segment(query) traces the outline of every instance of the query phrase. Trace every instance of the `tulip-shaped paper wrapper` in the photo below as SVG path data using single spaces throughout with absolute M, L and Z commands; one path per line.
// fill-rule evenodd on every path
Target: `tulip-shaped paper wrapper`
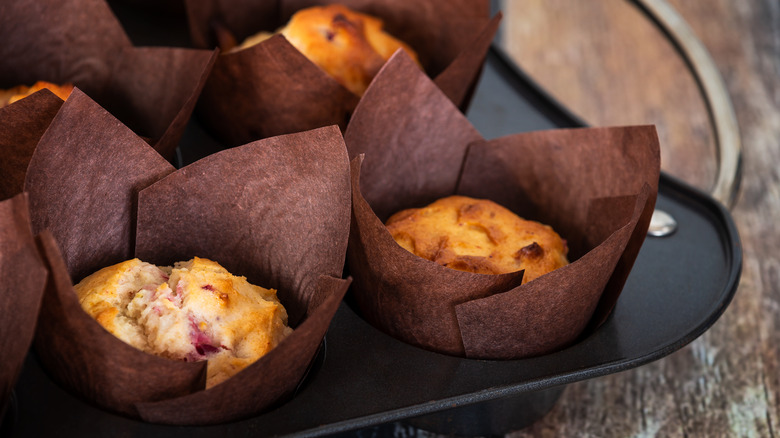
M 216 58 L 215 51 L 178 48 L 152 47 L 134 47 L 104 0 L 44 0 L 32 2 L 20 0 L 8 0 L 0 3 L 0 88 L 6 89 L 19 85 L 30 85 L 39 80 L 61 84 L 72 83 L 84 91 L 142 137 L 147 138 L 157 151 L 168 159 L 172 158 L 176 147 Z
M 417 52 L 421 63 L 426 72 L 455 104 L 462 108 L 467 106 L 483 65 L 488 50 L 500 20 L 500 15 L 489 20 L 489 2 L 482 0 L 439 0 L 424 2 L 412 0 L 347 0 L 319 2 L 308 0 L 255 1 L 250 0 L 188 0 L 187 5 L 188 17 L 193 43 L 198 47 L 210 48 L 218 44 L 217 35 L 228 33 L 240 43 L 245 38 L 262 30 L 272 32 L 283 26 L 297 10 L 324 3 L 340 3 L 356 11 L 366 13 L 382 19 L 387 32 L 408 44 Z M 259 44 L 234 53 L 222 53 L 204 89 L 198 108 L 202 120 L 216 137 L 230 145 L 240 144 L 260 138 L 335 124 L 344 128 L 359 98 L 310 61 L 281 36 L 275 36 Z
M 35 345 L 44 367 L 63 386 L 105 409 L 153 422 L 173 424 L 211 424 L 252 416 L 291 395 L 305 374 L 350 281 L 341 279 L 348 237 L 350 190 L 347 154 L 339 129 L 334 126 L 260 141 L 218 153 L 176 171 L 151 148 L 77 89 L 61 108 L 35 149 L 24 184 L 30 195 L 33 229 L 42 232 L 41 245 L 54 277 L 44 297 Z M 294 332 L 269 353 L 222 384 L 204 390 L 205 362 L 187 363 L 154 356 L 132 348 L 110 334 L 81 309 L 71 284 L 101 268 L 135 256 L 159 266 L 198 256 L 213 259 L 235 274 L 246 276 L 249 282 L 278 290 L 278 296 L 287 309 Z
M 23 191 L 24 180 L 30 160 L 38 142 L 61 107 L 63 101 L 48 90 L 44 89 L 11 105 L 0 108 L 0 148 L 3 152 L 3 158 L 0 162 L 0 201 L 18 195 Z
M 4 286 L 0 291 L 0 350 L 3 358 L 0 362 L 0 421 L 6 411 L 11 391 L 20 373 L 26 356 L 33 339 L 40 305 L 43 294 L 47 273 L 39 256 L 31 228 L 26 194 L 20 194 L 12 198 L 0 201 L 0 280 Z
M 5 286 L 0 293 L 0 351 L 4 352 L 0 366 L 0 420 L 6 410 L 11 391 L 20 373 L 29 348 L 32 342 L 47 276 L 47 272 L 40 258 L 32 232 L 28 208 L 28 196 L 22 192 L 27 166 L 37 143 L 62 104 L 62 100 L 46 89 L 15 104 L 0 109 L 0 148 L 3 152 L 3 158 L 0 162 L 0 279 Z
M 435 351 L 475 358 L 508 359 L 548 353 L 574 342 L 590 324 L 599 324 L 611 311 L 643 241 L 655 203 L 660 167 L 658 139 L 654 127 L 595 128 L 533 132 L 485 141 L 460 112 L 403 53 L 396 53 L 374 80 L 355 111 L 344 138 L 352 161 L 353 215 L 347 264 L 354 279 L 354 294 L 363 316 L 377 327 L 402 340 Z M 392 214 L 403 209 L 419 207 L 451 194 L 491 199 L 527 219 L 549 224 L 568 242 L 570 264 L 522 285 L 522 271 L 498 275 L 485 275 L 453 270 L 416 256 L 397 245 L 382 223 Z

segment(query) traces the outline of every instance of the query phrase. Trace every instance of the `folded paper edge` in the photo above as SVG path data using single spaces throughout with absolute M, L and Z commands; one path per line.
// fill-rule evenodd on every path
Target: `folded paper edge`
M 260 414 L 269 408 L 285 401 L 307 376 L 311 363 L 315 358 L 329 326 L 345 295 L 352 281 L 351 277 L 344 279 L 322 275 L 317 284 L 330 283 L 332 288 L 331 294 L 322 299 L 312 314 L 293 333 L 299 332 L 298 336 L 303 337 L 309 335 L 318 342 L 308 345 L 305 354 L 308 358 L 301 374 L 295 382 L 290 382 L 284 393 L 269 402 L 252 406 L 244 403 L 227 412 L 220 412 L 215 414 L 205 413 L 201 410 L 186 409 L 182 407 L 206 403 L 204 399 L 221 392 L 228 400 L 233 397 L 223 394 L 230 391 L 231 381 L 227 380 L 221 384 L 200 392 L 176 398 L 154 402 L 143 402 L 135 404 L 142 420 L 153 423 L 173 425 L 204 426 L 233 421 Z M 289 336 L 275 348 L 239 373 L 257 373 L 266 367 L 281 366 L 273 361 L 285 349 L 295 341 Z M 241 379 L 239 374 L 230 379 L 236 378 Z
M 631 215 L 626 218 L 625 222 L 606 237 L 602 242 L 579 259 L 572 262 L 569 266 L 577 266 L 587 260 L 588 256 L 594 253 L 608 243 L 618 239 L 617 243 L 620 250 L 619 255 L 609 269 L 612 273 L 603 285 L 598 285 L 598 289 L 602 291 L 599 296 L 592 304 L 593 311 L 588 319 L 589 323 L 585 324 L 575 335 L 563 340 L 552 346 L 545 346 L 543 350 L 524 351 L 519 353 L 510 351 L 493 352 L 483 349 L 481 345 L 475 345 L 464 341 L 464 346 L 466 350 L 466 357 L 478 359 L 516 359 L 550 353 L 561 348 L 565 347 L 575 341 L 584 333 L 589 332 L 588 328 L 594 319 L 595 311 L 609 282 L 612 281 L 616 267 L 623 256 L 631 236 L 637 228 L 637 222 L 647 200 L 650 189 L 649 185 L 645 183 L 639 193 L 632 195 L 622 195 L 598 199 L 624 199 L 628 196 L 634 198 L 634 207 Z M 459 315 L 458 321 L 462 334 L 467 327 L 460 325 L 466 323 L 461 319 L 459 309 L 463 309 L 480 300 L 488 300 L 492 297 L 486 297 L 457 305 L 455 310 Z M 519 297 L 528 289 L 525 284 L 510 290 L 504 294 L 515 294 Z M 514 332 L 502 334 L 509 339 L 518 339 L 520 333 Z M 490 320 L 492 313 L 484 314 L 483 320 Z M 500 340 L 501 336 L 494 338 Z
M 2 259 L 11 263 L 24 262 L 29 267 L 34 283 L 24 290 L 17 291 L 25 295 L 19 300 L 25 305 L 10 317 L 18 322 L 18 317 L 23 317 L 26 324 L 19 326 L 9 326 L 4 328 L 14 331 L 18 349 L 4 351 L 4 364 L 2 368 L 7 372 L 2 378 L 0 398 L 0 420 L 8 407 L 10 393 L 22 370 L 27 353 L 32 345 L 48 276 L 48 271 L 45 266 L 36 246 L 27 208 L 27 194 L 23 192 L 0 203 L 1 208 L 9 207 L 12 223 L 8 223 L 8 228 L 13 228 L 22 233 L 15 236 L 26 243 L 14 253 L 6 253 Z M 12 291 L 8 290 L 6 297 L 11 298 Z M 24 258 L 18 257 L 24 253 Z M 3 392 L 7 389 L 8 393 Z
M 36 333 L 35 348 L 44 367 L 53 375 L 60 376 L 54 379 L 71 391 L 87 397 L 78 390 L 83 377 L 74 377 L 74 373 L 67 376 L 77 383 L 66 382 L 59 373 L 64 370 L 58 368 L 52 369 L 51 365 L 68 359 L 59 355 L 58 351 L 53 351 L 49 348 L 54 340 L 45 338 L 42 332 L 46 327 L 50 327 L 44 319 L 49 313 L 45 309 L 55 304 L 62 312 L 68 312 L 63 303 L 71 310 L 81 311 L 81 306 L 73 289 L 72 283 L 54 238 L 46 229 L 36 236 L 36 242 L 49 272 L 47 288 L 44 296 Z M 114 344 L 117 349 L 127 350 L 147 364 L 154 363 L 170 368 L 176 368 L 176 372 L 180 377 L 185 370 L 185 381 L 179 382 L 180 387 L 167 389 L 166 391 L 187 393 L 205 388 L 206 363 L 178 363 L 137 350 L 103 329 L 96 320 L 83 311 L 81 315 L 70 315 L 83 321 L 110 344 Z M 129 402 L 118 402 L 111 396 L 104 400 L 89 399 L 90 401 L 110 411 L 137 418 L 138 414 Z M 79 334 L 67 333 L 62 336 L 71 336 Z M 56 330 L 60 330 L 64 327 L 60 323 Z M 70 291 L 73 296 L 68 296 L 66 291 Z M 73 336 L 74 342 L 80 342 Z

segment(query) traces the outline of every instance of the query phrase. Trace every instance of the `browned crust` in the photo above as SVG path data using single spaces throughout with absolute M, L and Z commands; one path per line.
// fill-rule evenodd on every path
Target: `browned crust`
M 484 274 L 499 274 L 525 270 L 524 282 L 530 281 L 548 272 L 568 264 L 566 257 L 568 250 L 566 243 L 551 227 L 537 222 L 523 219 L 493 201 L 459 196 L 451 196 L 439 200 L 423 208 L 402 210 L 391 216 L 386 223 L 387 228 L 397 243 L 412 253 L 452 269 Z

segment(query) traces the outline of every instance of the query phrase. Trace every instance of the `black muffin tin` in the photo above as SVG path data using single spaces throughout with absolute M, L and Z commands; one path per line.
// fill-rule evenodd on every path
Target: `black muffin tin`
M 742 257 L 738 233 L 727 210 L 709 196 L 662 172 L 657 207 L 674 216 L 679 227 L 670 237 L 647 237 L 615 309 L 605 324 L 571 347 L 542 357 L 505 361 L 470 360 L 428 352 L 393 339 L 364 322 L 347 301 L 338 309 L 313 367 L 294 398 L 265 413 L 242 421 L 210 427 L 176 427 L 148 424 L 107 413 L 71 395 L 50 380 L 31 352 L 13 394 L 12 402 L 0 428 L 4 436 L 21 437 L 44 436 L 80 437 L 103 436 L 146 437 L 236 437 L 289 435 L 306 436 L 367 434 L 376 436 L 393 433 L 390 425 L 399 423 L 450 435 L 497 435 L 522 428 L 545 414 L 554 404 L 566 384 L 633 368 L 664 357 L 695 339 L 714 323 L 731 301 L 739 281 Z M 524 131 L 582 126 L 581 122 L 543 93 L 495 47 L 491 50 L 469 113 L 470 120 L 487 139 Z M 186 164 L 218 148 L 192 121 L 182 141 L 180 160 Z

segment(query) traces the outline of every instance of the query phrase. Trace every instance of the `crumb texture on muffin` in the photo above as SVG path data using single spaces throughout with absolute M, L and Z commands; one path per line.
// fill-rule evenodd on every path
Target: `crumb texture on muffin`
M 248 283 L 245 277 L 234 276 L 216 262 L 196 257 L 188 261 L 175 263 L 173 267 L 160 267 L 135 259 L 104 268 L 87 277 L 75 286 L 82 307 L 107 330 L 125 342 L 143 351 L 172 359 L 190 361 L 208 360 L 207 387 L 211 387 L 229 378 L 268 352 L 293 331 L 287 325 L 287 314 L 273 289 L 267 289 Z
M 373 16 L 356 12 L 342 5 L 333 4 L 302 9 L 293 15 L 287 25 L 278 30 L 289 42 L 311 61 L 330 75 L 346 88 L 361 97 L 371 81 L 385 62 L 399 49 L 404 49 L 417 63 L 417 54 L 412 48 L 384 31 L 382 20 Z M 273 35 L 267 32 L 261 32 L 248 38 L 234 50 L 239 50 L 259 43 Z
M 387 220 L 386 227 L 397 243 L 409 252 L 452 269 L 484 274 L 499 274 L 525 270 L 523 284 L 553 270 L 568 264 L 567 256 L 568 250 L 566 243 L 550 226 L 520 218 L 509 210 L 489 200 L 471 198 L 463 196 L 450 196 L 436 201 L 426 207 L 399 211 Z

